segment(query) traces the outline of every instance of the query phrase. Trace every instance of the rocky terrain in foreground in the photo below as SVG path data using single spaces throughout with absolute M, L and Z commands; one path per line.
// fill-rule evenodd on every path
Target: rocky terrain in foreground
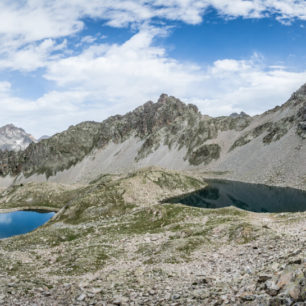
M 0 196 L 0 208 L 8 210 L 19 208 L 44 208 L 58 211 L 57 215 L 44 226 L 28 234 L 0 240 L 0 303 L 7 305 L 253 305 L 305 305 L 306 295 L 306 212 L 273 214 L 269 213 L 260 214 L 245 211 L 232 207 L 217 209 L 204 209 L 175 204 L 160 204 L 165 198 L 203 188 L 206 182 L 183 173 L 155 168 L 149 168 L 120 175 L 103 175 L 87 185 L 72 186 L 46 183 L 33 183 L 9 187 Z

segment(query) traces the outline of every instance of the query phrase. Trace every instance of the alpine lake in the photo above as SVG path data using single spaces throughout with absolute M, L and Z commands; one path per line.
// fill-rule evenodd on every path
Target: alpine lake
M 274 187 L 261 184 L 254 184 L 235 181 L 212 179 L 205 179 L 208 185 L 204 188 L 193 192 L 165 199 L 161 202 L 175 204 L 179 203 L 189 206 L 203 208 L 220 208 L 230 206 L 234 206 L 244 210 L 263 213 L 301 212 L 306 211 L 306 191 L 292 188 L 282 187 Z M 51 219 L 56 214 L 53 212 L 24 210 L 5 213 L 0 213 L 0 239 L 7 238 L 12 236 L 24 234 L 32 231 L 41 226 Z
M 302 212 L 306 210 L 306 191 L 292 188 L 267 186 L 262 184 L 254 184 L 235 181 L 213 179 L 205 180 L 208 185 L 204 188 L 194 192 L 166 199 L 162 202 L 173 203 L 179 203 L 190 206 L 205 208 L 220 208 L 230 206 L 234 206 L 248 211 L 265 213 L 266 212 L 272 213 L 293 212 Z
M 0 239 L 6 238 L 17 235 L 24 234 L 30 232 L 46 223 L 50 219 L 56 214 L 53 212 L 37 211 L 25 210 L 23 211 L 17 211 L 5 213 L 0 213 Z

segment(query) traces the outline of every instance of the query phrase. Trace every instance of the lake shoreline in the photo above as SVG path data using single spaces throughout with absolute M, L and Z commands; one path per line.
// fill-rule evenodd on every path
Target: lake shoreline
M 8 208 L 4 209 L 0 209 L 0 214 L 3 213 L 7 213 L 19 211 L 32 211 L 44 213 L 53 212 L 57 213 L 61 210 L 58 208 L 52 207 L 34 206 L 20 206 L 22 207 Z

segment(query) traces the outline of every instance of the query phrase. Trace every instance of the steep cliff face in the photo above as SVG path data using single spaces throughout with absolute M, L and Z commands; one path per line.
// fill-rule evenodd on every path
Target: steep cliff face
M 283 105 L 258 116 L 251 117 L 244 113 L 214 118 L 202 115 L 195 105 L 188 105 L 175 98 L 163 94 L 156 103 L 150 101 L 123 116 L 118 115 L 110 117 L 101 123 L 93 122 L 84 122 L 52 137 L 30 145 L 22 152 L 0 152 L 0 174 L 4 177 L 8 175 L 18 177 L 16 181 L 46 179 L 68 183 L 90 181 L 102 173 L 119 172 L 152 165 L 184 170 L 196 170 L 226 172 L 232 177 L 248 180 L 261 180 L 268 168 L 270 176 L 275 178 L 278 170 L 283 177 L 285 174 L 281 167 L 285 162 L 291 167 L 292 177 L 298 176 L 297 181 L 303 182 L 304 170 L 297 170 L 296 162 L 304 162 L 306 130 L 306 85 L 304 85 Z M 270 183 L 278 183 L 273 179 Z
M 301 105 L 301 106 L 298 112 L 297 117 L 299 122 L 298 125 L 298 133 L 301 137 L 306 138 L 306 84 L 300 88 L 292 97 L 291 99 L 294 100 L 297 105 Z
M 15 151 L 24 150 L 29 144 L 33 142 L 35 143 L 36 142 L 35 138 L 31 135 L 27 133 L 22 129 L 17 127 L 12 124 L 8 124 L 0 128 L 0 150 L 4 151 L 6 150 L 11 151 Z

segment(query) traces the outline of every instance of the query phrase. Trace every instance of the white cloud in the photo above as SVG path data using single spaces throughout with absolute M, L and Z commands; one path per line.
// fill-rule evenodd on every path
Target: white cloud
M 96 41 L 97 39 L 98 38 L 90 35 L 86 35 L 88 36 L 84 36 L 82 37 L 80 42 L 82 43 L 80 44 L 90 44 Z
M 214 73 L 210 75 L 210 80 L 213 84 L 211 90 L 203 101 L 199 99 L 193 99 L 200 107 L 202 111 L 211 115 L 225 115 L 234 112 L 244 111 L 252 115 L 258 114 L 272 108 L 277 105 L 281 105 L 290 97 L 291 93 L 298 89 L 306 80 L 306 72 L 291 72 L 286 70 L 281 67 L 277 68 L 276 67 L 270 68 L 251 59 L 250 61 L 237 61 L 236 65 L 244 68 L 237 70 L 233 70 L 224 77 L 222 70 L 215 68 L 220 66 L 220 61 L 213 66 L 211 70 Z M 225 60 L 225 68 L 228 64 L 228 60 Z
M 66 48 L 66 43 L 65 39 L 62 43 L 58 44 L 52 39 L 46 39 L 38 43 L 29 44 L 24 47 L 19 49 L 15 52 L 10 52 L 6 57 L 0 58 L 0 69 L 7 69 L 23 71 L 33 71 L 39 68 L 46 66 L 49 61 L 53 61 L 58 59 L 59 55 L 55 56 L 50 53 Z
M 172 0 L 165 1 L 159 0 L 53 0 L 34 0 L 16 1 L 2 0 L 0 4 L 0 69 L 6 69 L 30 72 L 40 68 L 46 69 L 44 78 L 55 83 L 56 87 L 35 100 L 28 100 L 15 96 L 10 82 L 0 82 L 0 126 L 9 120 L 38 136 L 63 130 L 70 124 L 86 120 L 95 120 L 100 121 L 111 115 L 128 111 L 150 99 L 157 99 L 160 93 L 165 92 L 178 97 L 187 102 L 194 102 L 199 106 L 202 112 L 214 115 L 228 114 L 234 111 L 245 111 L 254 114 L 265 110 L 285 101 L 292 91 L 298 88 L 306 79 L 306 73 L 291 72 L 281 66 L 268 66 L 257 54 L 248 60 L 226 59 L 218 60 L 209 67 L 205 67 L 192 63 L 179 62 L 173 58 L 169 58 L 165 49 L 154 45 L 153 41 L 155 37 L 166 34 L 166 30 L 147 26 L 153 18 L 182 21 L 189 24 L 199 24 L 205 16 L 205 11 L 212 6 L 226 18 L 261 18 L 274 13 L 281 22 L 291 22 L 295 17 L 306 21 L 306 8 L 304 0 Z M 84 48 L 77 56 L 72 54 L 65 39 L 71 37 L 84 28 L 83 19 L 88 17 L 101 20 L 112 26 L 121 27 L 133 25 L 139 32 L 123 44 L 98 44 L 95 36 L 80 37 L 79 46 Z
M 163 91 L 174 92 L 180 96 L 185 93 L 192 84 L 200 81 L 202 78 L 200 67 L 193 65 L 185 65 L 167 57 L 164 49 L 152 46 L 152 41 L 155 36 L 157 30 L 153 28 L 146 28 L 121 45 L 106 45 L 104 44 L 91 47 L 78 56 L 66 58 L 56 62 L 52 62 L 48 67 L 45 77 L 50 80 L 54 81 L 63 88 L 76 88 L 90 93 L 92 102 L 101 103 L 101 101 L 116 103 L 121 103 L 128 100 L 130 106 L 135 106 L 144 101 L 148 98 L 157 95 Z
M 197 104 L 202 112 L 211 115 L 227 115 L 233 112 L 243 111 L 253 114 L 262 112 L 286 101 L 292 92 L 306 81 L 306 72 L 291 72 L 280 66 L 270 67 L 264 64 L 264 59 L 256 54 L 251 58 L 247 60 L 225 59 L 216 61 L 210 67 L 205 67 L 194 64 L 180 62 L 168 57 L 164 48 L 153 46 L 153 41 L 157 34 L 165 34 L 156 28 L 146 27 L 123 44 L 102 44 L 89 47 L 77 56 L 73 56 L 48 63 L 45 78 L 51 80 L 57 84 L 57 89 L 47 93 L 34 101 L 16 98 L 8 82 L 0 83 L 0 125 L 7 123 L 7 118 L 38 136 L 45 134 L 52 134 L 84 120 L 92 120 L 101 121 L 111 115 L 118 113 L 123 114 L 151 99 L 156 100 L 162 92 L 175 96 L 186 102 Z
M 7 68 L 31 71 L 45 66 L 48 62 L 56 44 L 57 39 L 72 36 L 84 28 L 83 18 L 90 18 L 99 19 L 111 26 L 122 27 L 133 25 L 140 29 L 145 23 L 150 23 L 154 17 L 169 20 L 178 20 L 190 24 L 199 24 L 205 16 L 205 11 L 212 6 L 222 15 L 228 18 L 259 18 L 273 14 L 282 22 L 289 22 L 296 18 L 306 21 L 306 6 L 304 0 L 183 0 L 170 0 L 166 1 L 160 0 L 73 0 L 32 0 L 18 1 L 2 0 L 0 4 L 0 54 L 1 62 L 0 69 Z M 41 49 L 46 41 L 52 41 L 53 46 L 46 49 Z M 82 41 L 93 42 L 94 38 L 89 36 Z
M 221 14 L 232 17 L 256 18 L 277 13 L 280 19 L 293 18 L 298 18 L 306 20 L 306 8 L 304 0 L 196 0 L 170 0 L 166 1 L 160 0 L 93 0 L 89 1 L 85 0 L 77 0 L 73 1 L 67 0 L 33 0 L 17 1 L 3 0 L 0 4 L 0 35 L 4 35 L 7 38 L 14 38 L 22 40 L 24 42 L 31 42 L 48 38 L 56 38 L 70 35 L 78 31 L 84 27 L 82 18 L 86 17 L 103 19 L 113 26 L 125 26 L 130 23 L 142 23 L 156 17 L 174 20 L 180 20 L 192 24 L 201 23 L 205 10 L 210 7 L 215 7 Z

